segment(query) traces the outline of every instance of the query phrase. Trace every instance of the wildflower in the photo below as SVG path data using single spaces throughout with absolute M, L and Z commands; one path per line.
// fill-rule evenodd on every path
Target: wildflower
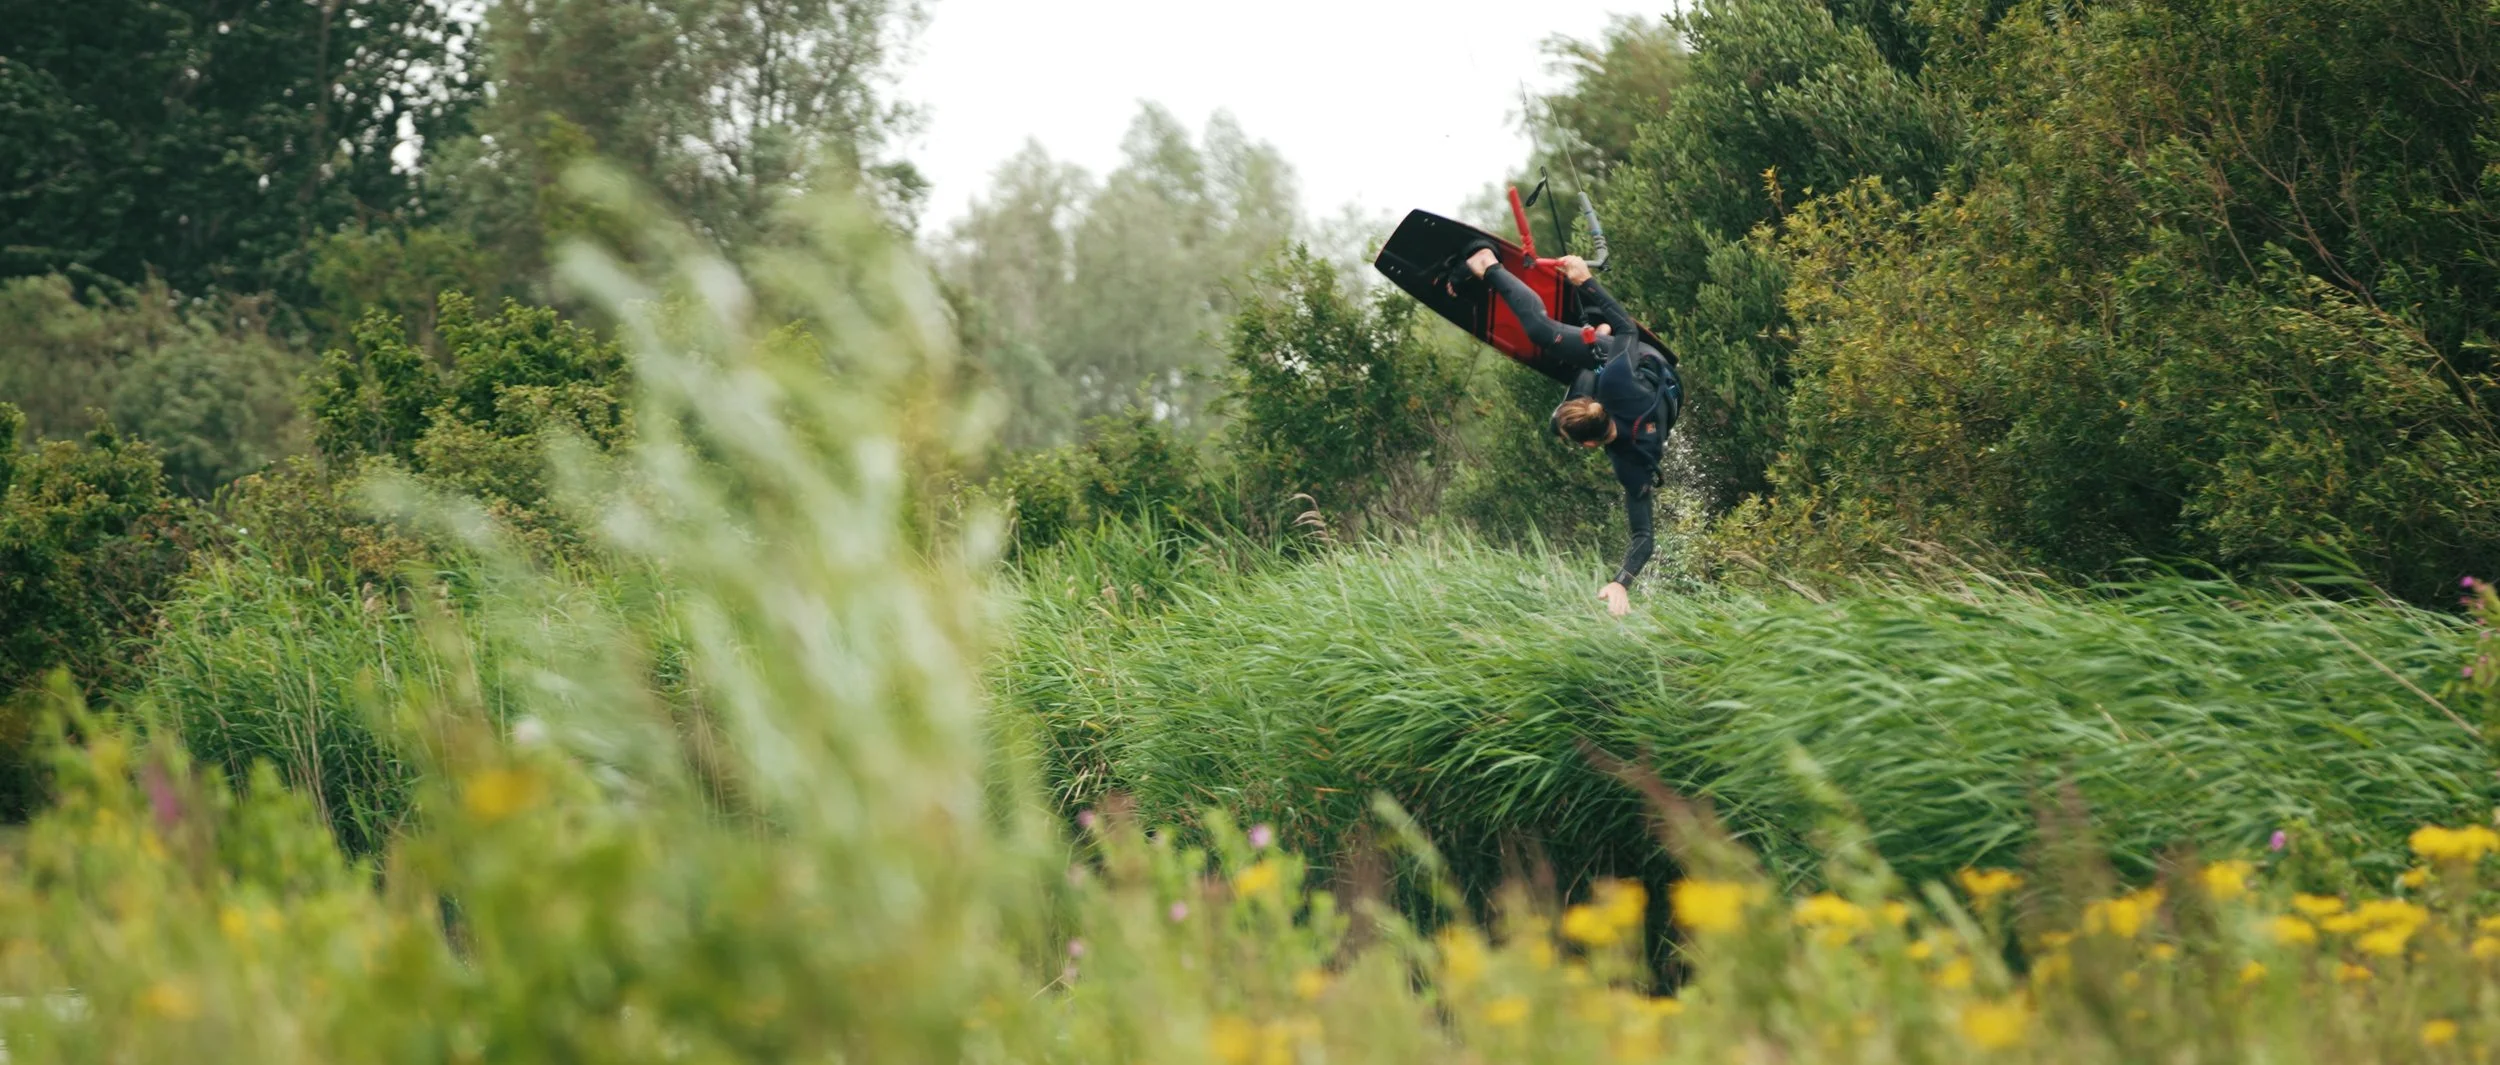
M 2410 931 L 2428 922 L 2431 916 L 2426 909 L 2416 904 L 2400 900 L 2381 899 L 2364 902 L 2352 915 L 2369 927 L 2401 927 Z
M 2296 893 L 2292 900 L 2293 907 L 2301 913 L 2311 918 L 2320 918 L 2342 912 L 2345 907 L 2344 901 L 2340 897 Z
M 1080 828 L 1087 831 L 1092 831 L 1096 826 L 1099 817 L 1091 807 L 1079 811 L 1076 817 L 1077 822 Z
M 2157 914 L 2163 898 L 2162 892 L 2158 888 L 2139 891 L 2117 898 L 2089 904 L 2085 909 L 2083 922 L 2086 932 L 2105 933 L 2121 938 L 2132 938 L 2138 934 L 2148 920 Z
M 2420 1040 L 2425 1047 L 2440 1047 L 2455 1040 L 2460 1027 L 2453 1020 L 2443 1019 L 2434 1019 L 2423 1024 L 2420 1033 Z
M 1679 881 L 1671 888 L 1670 899 L 1675 922 L 1693 931 L 1711 933 L 1735 931 L 1741 923 L 1749 891 L 1746 885 L 1725 881 L 1688 879 Z
M 1627 931 L 1640 927 L 1647 920 L 1648 904 L 1645 888 L 1637 881 L 1605 880 L 1597 885 L 1595 902 L 1607 919 L 1619 929 Z
M 1173 901 L 1168 908 L 1167 915 L 1172 923 L 1182 923 L 1188 918 L 1190 911 L 1189 907 L 1185 901 Z
M 2178 953 L 2178 949 L 2174 944 L 2162 943 L 2153 946 L 2148 952 L 2149 957 L 2156 961 L 2169 961 L 2175 959 Z
M 468 779 L 462 788 L 462 802 L 465 809 L 480 821 L 491 822 L 502 820 L 534 804 L 543 790 L 543 783 L 534 775 L 522 770 L 498 768 L 483 771 Z
M 1964 868 L 1957 873 L 1957 880 L 1968 894 L 1984 904 L 1997 896 L 2017 890 L 2023 885 L 2023 877 L 2011 871 L 2000 869 L 1981 869 Z
M 1934 949 L 1933 944 L 1923 939 L 1912 943 L 1908 946 L 1905 952 L 1910 959 L 1916 961 L 1923 961 L 1929 959 L 1933 954 Z
M 2044 947 L 2050 950 L 2061 950 L 2071 944 L 2075 937 L 2072 933 L 2066 932 L 2053 931 L 2042 934 L 2040 938 Z
M 2264 979 L 2268 972 L 2266 966 L 2259 962 L 2252 960 L 2244 964 L 2239 974 L 2239 979 L 2242 984 L 2252 984 Z
M 1972 983 L 1975 972 L 1973 964 L 1968 958 L 1956 957 L 1939 969 L 1932 979 L 1937 988 L 1948 990 L 1957 990 L 1968 987 Z
M 1082 958 L 1086 952 L 1086 944 L 1082 938 L 1073 938 L 1068 941 L 1066 949 L 1070 958 Z
M 2360 931 L 2368 927 L 2368 923 L 2355 914 L 2339 914 L 2325 918 L 2318 922 L 2321 929 L 2332 934 L 2349 934 Z
M 1908 904 L 1897 900 L 1887 900 L 1882 905 L 1881 911 L 1883 919 L 1888 926 L 1896 928 L 1905 927 L 1913 912 Z
M 2010 1000 L 1997 1003 L 1973 1003 L 1964 1007 L 1959 1015 L 1959 1026 L 1962 1036 L 1975 1047 L 1985 1050 L 2006 1049 L 2020 1044 L 2024 1039 L 2030 1018 L 2027 1009 L 2017 1001 Z
M 200 1011 L 196 996 L 180 984 L 161 980 L 149 987 L 141 996 L 138 1004 L 143 1011 L 151 1015 L 177 1021 L 195 1019 Z
M 1451 929 L 1443 932 L 1440 937 L 1443 975 L 1445 981 L 1454 989 L 1463 989 L 1477 981 L 1483 975 L 1486 965 L 1486 952 L 1482 942 L 1471 930 Z
M 239 943 L 249 935 L 249 922 L 247 914 L 240 907 L 229 905 L 221 909 L 219 920 L 220 931 L 230 940 Z
M 2426 867 L 2417 866 L 2400 875 L 2399 884 L 2408 889 L 2418 890 L 2427 885 L 2430 878 L 2430 870 Z
M 2477 931 L 2481 933 L 2500 935 L 2500 916 L 2493 916 L 2480 919 L 2477 923 Z
M 1835 945 L 1846 942 L 1858 931 L 1868 927 L 1871 921 L 1865 910 L 1857 905 L 1832 893 L 1824 892 L 1799 901 L 1795 908 L 1795 921 L 1802 927 L 1823 929 L 1826 941 Z
M 2202 881 L 2209 896 L 2217 902 L 2228 902 L 2239 898 L 2247 893 L 2247 882 L 2255 870 L 2252 863 L 2240 859 L 2211 863 L 2202 870 Z
M 1483 1011 L 1483 1018 L 1487 1023 L 1497 1026 L 1513 1026 L 1526 1021 L 1530 1011 L 1530 1004 L 1524 996 L 1510 995 L 1488 1002 Z
M 1611 946 L 1622 938 L 1617 929 L 1598 908 L 1588 905 L 1575 905 L 1566 910 L 1561 923 L 1562 934 L 1569 940 L 1590 947 Z
M 2471 863 L 2500 848 L 2500 833 L 2486 826 L 2473 825 L 2460 829 L 2450 829 L 2433 825 L 2424 825 L 2409 836 L 2409 843 L 2414 853 L 2426 859 Z
M 1254 849 L 1263 850 L 1273 844 L 1275 835 L 1273 828 L 1269 824 L 1261 823 L 1251 827 L 1248 832 L 1248 841 Z
M 1207 1042 L 1210 1053 L 1219 1061 L 1229 1065 L 1248 1065 L 1256 1056 L 1258 1048 L 1258 1033 L 1249 1021 L 1230 1015 L 1216 1017 L 1210 1024 L 1207 1035 Z
M 2319 930 L 2309 922 L 2299 917 L 2288 915 L 2279 915 L 2270 922 L 2269 932 L 2277 942 L 2292 945 L 2308 945 L 2317 942 Z
M 1642 1001 L 1641 1008 L 1652 1017 L 1671 1017 L 1681 1014 L 1685 1007 L 1683 1002 L 1675 997 L 1651 997 Z
M 2484 935 L 2474 939 L 2469 949 L 2471 957 L 2478 960 L 2487 960 L 2500 959 L 2500 937 Z
M 2280 853 L 2285 850 L 2288 844 L 2288 835 L 2284 830 L 2278 829 L 2270 835 L 2268 849 L 2272 852 Z
M 1245 897 L 1274 892 L 1282 884 L 1282 871 L 1275 859 L 1262 859 L 1236 875 L 1233 886 L 1237 894 Z
M 1315 968 L 1306 968 L 1296 973 L 1292 982 L 1293 989 L 1297 997 L 1305 1001 L 1315 1001 L 1324 993 L 1328 985 L 1328 979 L 1325 973 Z
M 2402 925 L 2375 930 L 2355 939 L 2355 946 L 2365 953 L 2386 957 L 2401 956 L 2414 929 Z
M 2367 967 L 2351 963 L 2341 963 L 2336 970 L 2336 979 L 2340 982 L 2360 982 L 2370 980 L 2375 974 Z

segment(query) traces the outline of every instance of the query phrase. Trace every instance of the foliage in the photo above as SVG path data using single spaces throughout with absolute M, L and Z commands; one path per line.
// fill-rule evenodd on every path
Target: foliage
M 1786 899 L 1705 813 L 1653 786 L 1673 877 L 1517 887 L 1482 924 L 1394 803 L 1367 817 L 1403 861 L 1324 893 L 1266 826 L 1202 817 L 1194 842 L 1106 809 L 1072 841 L 1040 810 L 1025 726 L 982 711 L 971 665 L 982 612 L 954 545 L 914 540 L 900 409 L 935 373 L 925 324 L 887 317 L 940 302 L 876 249 L 876 220 L 828 219 L 819 267 L 665 325 L 626 294 L 725 290 L 730 272 L 709 261 L 631 288 L 609 271 L 611 307 L 636 327 L 636 491 L 609 499 L 613 547 L 667 577 L 652 614 L 574 599 L 566 576 L 530 568 L 488 536 L 473 630 L 437 629 L 445 656 L 504 640 L 505 706 L 458 672 L 401 691 L 419 817 L 370 865 L 342 859 L 310 803 L 262 766 L 242 789 L 139 722 L 81 716 L 55 764 L 62 795 L 0 879 L 0 985 L 34 1006 L 0 1013 L 10 1054 L 37 1060 L 357 1062 L 471 1055 L 503 1061 L 738 1059 L 1021 1061 L 1727 1061 L 1737 1057 L 2060 1061 L 2439 1061 L 2490 1038 L 2490 869 L 2500 835 L 2453 819 L 2331 842 L 2420 870 L 2339 865 L 2323 834 L 2295 825 L 2278 851 L 2256 837 L 2171 863 L 2133 892 L 2055 835 L 2028 877 L 1974 868 L 1946 883 L 1881 862 L 1882 826 L 1871 839 L 1806 772 L 1823 893 Z M 2422 644 L 2453 669 L 2464 633 L 2397 606 L 2237 603 L 2173 589 L 2176 625 L 2104 607 L 2105 631 L 2180 657 L 2231 647 L 2232 625 L 2297 629 L 2299 611 L 2327 609 L 2365 649 Z M 2031 634 L 2024 667 L 2061 668 L 2040 644 L 2080 600 L 1971 588 L 1965 594 L 1861 599 L 1873 632 L 1903 627 L 1891 599 L 1975 635 Z M 844 282 L 904 289 L 863 292 L 848 340 L 797 359 L 755 341 L 779 315 L 743 309 L 817 296 Z M 1457 597 L 1412 569 L 1376 586 L 1411 589 L 1407 615 L 1522 596 L 1515 563 Z M 2245 658 L 2207 675 L 2249 687 L 2322 679 L 2327 695 L 2370 708 L 2355 683 L 2280 650 L 2281 675 Z M 675 631 L 707 723 L 674 720 L 643 669 Z M 1887 693 L 1793 668 L 1780 698 Z M 1542 661 L 1480 627 L 1406 631 Z M 2194 712 L 2231 701 L 2146 685 L 2136 702 Z M 1382 904 L 1391 871 L 1431 907 L 1420 922 Z M 1317 566 L 1297 572 L 1307 603 L 1359 574 Z M 1907 685 L 1886 725 L 1940 717 Z M 1774 635 L 1736 679 L 1801 656 Z M 2391 736 L 2404 713 L 2360 711 L 2350 732 Z M 2300 734 L 2317 750 L 2362 749 L 2345 731 Z M 1649 957 L 1644 927 L 1673 927 L 1672 957 Z M 1800 604 L 1790 625 L 1835 625 L 1826 606 Z M 2367 777 L 2383 795 L 2420 779 L 2392 773 Z M 467 525 L 458 511 L 419 507 L 418 518 Z M 2063 663 L 2108 654 L 2090 640 Z
M 1274 822 L 1287 840 L 1322 858 L 1340 854 L 1375 790 L 1411 809 L 1478 891 L 1502 879 L 1506 849 L 1533 845 L 1567 877 L 1583 872 L 1657 873 L 1636 795 L 1590 763 L 1581 743 L 1649 762 L 1671 788 L 1718 803 L 1733 830 L 1791 878 L 1814 870 L 1814 793 L 1791 770 L 1796 751 L 1863 812 L 1871 845 L 1910 877 L 1940 876 L 1965 863 L 2012 860 L 2032 838 L 2037 804 L 2073 786 L 2118 867 L 2141 875 L 2173 846 L 2246 847 L 2280 824 L 2307 823 L 2364 871 L 2400 872 L 2393 834 L 2421 820 L 2485 816 L 2497 799 L 2482 738 L 2425 699 L 2464 655 L 2471 634 L 2444 616 L 2382 603 L 2349 603 L 2171 578 L 2084 594 L 1977 580 L 1861 584 L 1820 598 L 1709 588 L 1653 597 L 1625 624 L 1588 608 L 1589 563 L 1511 555 L 1459 542 L 1339 553 L 1303 566 L 1179 571 L 1152 599 L 1179 605 L 1143 618 L 1100 610 L 1084 582 L 1029 586 L 1013 652 L 998 665 L 1000 697 L 1040 719 L 1065 808 L 1132 794 L 1150 821 L 1186 821 L 1211 806 Z
M 233 5 L 196 0 L 158 0 L 146 3 L 23 5 L 11 9 L 9 54 L 0 60 L 0 234 L 0 277 L 86 269 L 134 285 L 158 275 L 181 292 L 301 290 L 304 240 L 353 220 L 414 215 L 423 205 L 421 176 L 394 159 L 403 141 L 435 141 L 457 131 L 483 86 L 463 76 L 470 23 L 430 0 Z
M 1585 165 L 1585 177 L 1599 182 L 1631 156 L 1640 125 L 1669 110 L 1686 79 L 1690 58 L 1676 26 L 1667 20 L 1617 15 L 1593 42 L 1558 36 L 1542 43 L 1551 68 L 1569 79 L 1565 90 L 1542 97 L 1542 114 L 1524 117 L 1541 126 L 1538 136 L 1569 138 L 1576 167 L 1551 157 L 1536 161 L 1558 175 Z
M 1458 360 L 1436 349 L 1418 321 L 1422 308 L 1411 299 L 1384 287 L 1364 303 L 1346 293 L 1336 269 L 1297 244 L 1250 279 L 1229 326 L 1228 357 L 1233 373 L 1225 407 L 1234 419 L 1227 441 L 1230 458 L 1239 467 L 1252 524 L 1297 495 L 1348 534 L 1359 536 L 1370 517 L 1408 526 L 1437 508 L 1443 486 L 1457 465 L 1455 423 L 1464 409 L 1465 386 Z
M 1223 521 L 1228 516 L 1211 504 L 1209 477 L 1199 447 L 1179 436 L 1170 425 L 1134 408 L 1125 414 L 1091 419 L 1080 442 L 1014 456 L 979 491 L 1008 508 L 1015 520 L 1014 544 L 1018 553 L 1048 547 L 1076 532 L 1108 522 L 1143 519 L 1185 526 Z
M 1204 410 L 1221 392 L 1224 324 L 1237 306 L 1234 284 L 1272 257 L 1302 229 L 1291 170 L 1271 145 L 1251 140 L 1228 114 L 1216 114 L 1197 145 L 1174 116 L 1151 104 L 1140 112 L 1123 140 L 1123 163 L 1098 184 L 1080 169 L 1054 162 L 1035 144 L 1007 162 L 994 174 L 992 190 L 952 231 L 942 270 L 983 317 L 971 354 L 1019 403 L 1007 439 L 1018 444 L 1063 442 L 1069 426 L 1141 404 L 1194 431 L 1205 429 Z
M 154 446 L 175 489 L 202 498 L 218 486 L 297 448 L 301 431 L 291 392 L 304 362 L 292 345 L 271 335 L 273 307 L 264 299 L 232 297 L 186 300 L 156 280 L 130 287 L 104 280 L 82 291 L 58 274 L 0 281 L 0 337 L 8 338 L 0 364 L 0 395 L 20 403 L 34 439 L 78 439 L 94 427 L 99 411 L 122 431 Z

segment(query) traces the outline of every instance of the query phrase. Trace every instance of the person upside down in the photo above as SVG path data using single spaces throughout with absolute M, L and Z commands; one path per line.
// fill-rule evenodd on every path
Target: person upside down
M 1485 247 L 1469 257 L 1465 265 L 1506 302 L 1544 358 L 1581 371 L 1549 424 L 1568 444 L 1604 448 L 1623 491 L 1630 540 L 1615 577 L 1598 592 L 1613 617 L 1629 612 L 1629 588 L 1655 552 L 1654 513 L 1665 439 L 1680 411 L 1682 391 L 1672 357 L 1646 343 L 1634 321 L 1596 281 L 1584 259 L 1570 255 L 1559 260 L 1567 280 L 1578 288 L 1586 324 L 1572 328 L 1550 318 L 1536 294 L 1502 267 L 1494 250 Z

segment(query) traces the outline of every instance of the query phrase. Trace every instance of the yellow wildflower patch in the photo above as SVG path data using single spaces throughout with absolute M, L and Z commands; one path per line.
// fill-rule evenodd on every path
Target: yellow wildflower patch
M 1274 892 L 1281 886 L 1283 877 L 1282 867 L 1273 859 L 1262 859 L 1239 872 L 1234 878 L 1233 886 L 1236 893 L 1244 897 L 1257 896 Z
M 1679 881 L 1670 889 L 1670 902 L 1676 923 L 1692 931 L 1707 933 L 1732 932 L 1741 926 L 1745 908 L 1753 891 L 1744 884 L 1726 881 L 1688 879 Z
M 1225 1065 L 1249 1065 L 1257 1055 L 1259 1043 L 1257 1030 L 1250 1022 L 1240 1017 L 1226 1015 L 1215 1018 L 1210 1024 L 1206 1039 L 1209 1052 L 1214 1058 Z
M 1318 999 L 1327 989 L 1329 982 L 1327 975 L 1317 968 L 1306 968 L 1296 973 L 1292 981 L 1293 990 L 1297 997 L 1304 1001 L 1312 1001 Z
M 1983 902 L 2021 888 L 2024 882 L 2021 876 L 2009 870 L 1964 868 L 1956 874 L 1957 881 L 1970 896 Z
M 2427 860 L 2438 861 L 2472 862 L 2500 849 L 2500 833 L 2482 825 L 2472 825 L 2458 829 L 2427 825 L 2416 830 L 2408 839 L 2414 853 Z
M 2083 915 L 2083 926 L 2086 933 L 2106 934 L 2121 938 L 2133 938 L 2157 915 L 2164 896 L 2159 888 L 2150 888 L 2116 898 L 2088 904 Z
M 2430 879 L 2430 871 L 2428 867 L 2417 866 L 2400 875 L 2398 879 L 2399 884 L 2405 888 L 2417 890 L 2426 886 Z
M 2319 895 L 2296 893 L 2292 899 L 2293 908 L 2302 914 L 2313 919 L 2321 918 L 2343 912 L 2346 905 L 2343 899 L 2337 896 Z
M 2402 925 L 2378 929 L 2358 937 L 2355 941 L 2355 946 L 2364 953 L 2385 957 L 2394 957 L 2402 955 L 2413 931 L 2411 927 Z
M 544 782 L 535 774 L 519 769 L 495 768 L 482 771 L 469 778 L 461 789 L 461 803 L 470 815 L 484 822 L 500 821 L 534 805 L 544 793 Z
M 2375 975 L 2373 971 L 2367 967 L 2351 963 L 2341 963 L 2336 970 L 2336 979 L 2340 982 L 2361 982 L 2370 980 Z
M 1484 942 L 1471 930 L 1454 928 L 1443 931 L 1439 938 L 1441 949 L 1442 977 L 1453 989 L 1462 990 L 1478 981 L 1484 973 L 1487 965 L 1487 952 Z
M 2254 863 L 2242 860 L 2228 860 L 2210 864 L 2201 871 L 2201 878 L 2208 895 L 2217 902 L 2235 901 L 2247 894 L 2247 884 L 2255 870 Z
M 2253 960 L 2244 964 L 2239 973 L 2239 979 L 2242 984 L 2252 984 L 2263 980 L 2268 973 L 2266 966 L 2259 962 Z
M 2018 1001 L 1970 1003 L 1961 1010 L 1958 1026 L 1963 1037 L 1975 1047 L 1985 1050 L 2005 1049 L 2021 1044 L 2026 1036 L 2030 1018 L 2028 1010 Z
M 169 981 L 161 981 L 150 986 L 140 997 L 138 1004 L 143 1013 L 170 1020 L 192 1020 L 200 1015 L 200 1005 L 196 996 L 181 984 Z
M 2470 947 L 2470 955 L 2477 960 L 2487 960 L 2500 959 L 2500 937 L 2484 935 L 2474 939 Z
M 2459 1033 L 2459 1026 L 2453 1020 L 2443 1019 L 2434 1019 L 2423 1024 L 2420 1033 L 2420 1042 L 2426 1047 L 2436 1047 L 2443 1046 L 2454 1041 Z
M 2296 916 L 2283 915 L 2275 917 L 2269 924 L 2268 930 L 2273 939 L 2280 943 L 2292 945 L 2304 945 L 2316 943 L 2319 937 L 2318 929 L 2308 921 Z
M 1934 985 L 1942 989 L 1955 990 L 1966 988 L 1971 985 L 1975 974 L 1974 964 L 1968 959 L 1957 957 L 1940 967 L 1933 978 Z
M 1530 1013 L 1530 1002 L 1523 996 L 1511 995 L 1499 998 L 1487 1003 L 1483 1010 L 1483 1018 L 1487 1023 L 1497 1026 L 1514 1026 L 1525 1022 Z

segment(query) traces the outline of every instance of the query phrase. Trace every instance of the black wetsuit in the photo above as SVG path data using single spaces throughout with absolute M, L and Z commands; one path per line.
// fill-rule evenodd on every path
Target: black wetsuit
M 1615 422 L 1615 437 L 1605 448 L 1624 494 L 1630 541 L 1614 582 L 1629 586 L 1654 554 L 1654 506 L 1665 437 L 1680 413 L 1681 387 L 1671 357 L 1643 341 L 1637 325 L 1594 279 L 1580 285 L 1581 303 L 1612 327 L 1612 336 L 1597 336 L 1593 330 L 1562 325 L 1546 315 L 1542 301 L 1524 284 L 1497 264 L 1485 273 L 1486 282 L 1508 304 L 1544 357 L 1581 371 L 1566 398 L 1592 396 Z

